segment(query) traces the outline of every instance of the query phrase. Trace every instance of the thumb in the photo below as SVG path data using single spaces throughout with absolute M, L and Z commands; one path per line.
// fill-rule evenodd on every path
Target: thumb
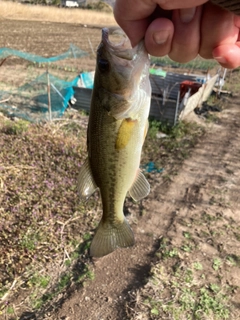
M 240 66 L 240 43 L 237 42 L 236 44 L 227 44 L 219 46 L 214 49 L 212 53 L 215 60 L 219 62 L 223 67 L 233 69 L 231 68 L 236 68 Z

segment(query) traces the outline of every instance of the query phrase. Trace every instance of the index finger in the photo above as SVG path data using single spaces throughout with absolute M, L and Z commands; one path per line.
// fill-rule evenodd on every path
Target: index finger
M 117 22 L 120 26 L 125 32 L 129 38 L 134 47 L 144 36 L 148 26 L 150 22 L 149 17 L 154 11 L 158 5 L 156 3 L 148 1 L 136 0 L 127 0 L 129 1 L 121 0 L 116 0 L 114 8 L 114 15 Z
M 148 26 L 154 18 L 159 18 L 166 17 L 166 11 L 169 10 L 189 8 L 196 7 L 208 1 L 206 0 L 116 0 L 114 8 L 114 15 L 117 22 L 120 26 L 125 32 L 129 38 L 133 46 L 143 39 Z M 163 10 L 159 10 L 156 17 L 152 16 L 157 8 Z

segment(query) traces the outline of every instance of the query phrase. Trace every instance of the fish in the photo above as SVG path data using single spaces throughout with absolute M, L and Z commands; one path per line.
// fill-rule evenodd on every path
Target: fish
M 149 56 L 142 41 L 132 49 L 129 39 L 120 28 L 109 29 L 102 28 L 102 38 L 97 50 L 96 65 L 87 133 L 87 150 L 88 156 L 81 168 L 78 177 L 78 192 L 82 200 L 87 200 L 98 188 L 100 192 L 102 203 L 102 217 L 91 244 L 89 253 L 93 257 L 102 257 L 112 252 L 116 249 L 133 246 L 135 241 L 133 232 L 123 212 L 124 203 L 127 195 L 138 201 L 146 197 L 150 191 L 149 183 L 139 168 L 140 164 L 142 147 L 148 130 L 148 120 L 151 97 L 151 87 L 149 79 Z M 109 38 L 116 34 L 120 35 L 120 40 L 114 42 Z

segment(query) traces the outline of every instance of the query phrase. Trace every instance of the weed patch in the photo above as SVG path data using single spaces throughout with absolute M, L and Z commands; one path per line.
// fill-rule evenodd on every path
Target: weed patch
M 54 302 L 62 292 L 74 285 L 80 285 L 87 279 L 93 279 L 94 275 L 87 264 L 86 254 L 93 234 L 88 232 L 96 226 L 90 214 L 91 210 L 98 211 L 99 205 L 97 195 L 86 204 L 80 203 L 76 190 L 76 179 L 79 169 L 85 158 L 86 132 L 85 127 L 77 126 L 74 121 L 67 120 L 55 124 L 33 125 L 21 120 L 17 121 L 2 120 L 0 124 L 1 145 L 0 150 L 0 227 L 1 231 L 0 236 L 0 314 L 9 313 L 13 296 L 16 301 L 24 299 L 26 305 L 33 310 L 40 312 L 42 307 Z M 79 115 L 81 121 L 87 122 L 87 116 Z M 25 293 L 21 295 L 23 288 Z
M 236 319 L 238 315 L 237 311 L 232 302 L 239 295 L 239 289 L 234 283 L 227 280 L 227 274 L 231 272 L 231 267 L 234 273 L 240 272 L 235 270 L 240 266 L 239 262 L 240 260 L 238 255 L 225 252 L 220 244 L 226 237 L 225 232 L 220 232 L 216 224 L 220 222 L 224 229 L 223 217 L 218 215 L 214 216 L 205 212 L 193 218 L 185 218 L 184 224 L 180 224 L 181 220 L 173 224 L 171 232 L 175 230 L 176 226 L 180 226 L 182 231 L 172 237 L 162 237 L 159 244 L 159 248 L 155 254 L 157 260 L 152 267 L 147 283 L 137 296 L 137 300 L 130 301 L 127 305 L 127 309 L 130 315 L 130 320 L 137 320 L 139 314 L 145 319 L 165 319 L 184 320 L 189 319 L 210 320 Z M 228 236 L 231 234 L 234 239 L 235 221 L 230 225 L 227 224 Z M 208 245 L 211 238 L 212 245 Z M 198 224 L 198 219 L 203 220 Z M 215 246 L 219 250 L 214 250 Z M 214 256 L 211 252 L 215 252 Z
M 171 181 L 171 176 L 177 174 L 175 168 L 181 164 L 190 154 L 194 146 L 198 141 L 198 139 L 204 135 L 204 128 L 194 123 L 179 122 L 175 127 L 171 127 L 168 125 L 155 120 L 150 121 L 148 134 L 143 148 L 142 159 L 142 163 L 148 163 L 154 160 L 154 164 L 156 168 L 160 169 L 164 168 L 164 172 L 163 176 L 165 181 Z M 160 132 L 161 132 L 167 135 L 162 138 L 158 138 L 157 134 Z
M 217 65 L 215 61 L 213 60 L 206 60 L 199 57 L 198 57 L 192 61 L 182 64 L 184 63 L 179 63 L 172 60 L 168 57 L 166 56 L 164 57 L 159 58 L 157 57 L 152 57 L 151 60 L 152 63 L 158 66 L 163 66 L 161 67 L 167 66 L 169 67 L 170 66 L 173 68 L 187 69 L 190 70 L 195 69 L 204 70 L 206 71 L 213 68 Z

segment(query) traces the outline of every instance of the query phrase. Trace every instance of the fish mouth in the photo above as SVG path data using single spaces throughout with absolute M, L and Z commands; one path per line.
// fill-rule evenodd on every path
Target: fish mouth
M 114 27 L 110 28 L 103 28 L 102 31 L 102 42 L 105 47 L 114 55 L 119 58 L 126 60 L 131 61 L 135 60 L 138 54 L 142 48 L 143 46 L 143 42 L 140 42 L 136 47 L 132 48 L 130 41 L 122 29 L 118 27 Z M 121 41 L 116 43 L 109 40 L 109 36 L 111 36 L 112 35 L 116 35 L 121 36 Z

